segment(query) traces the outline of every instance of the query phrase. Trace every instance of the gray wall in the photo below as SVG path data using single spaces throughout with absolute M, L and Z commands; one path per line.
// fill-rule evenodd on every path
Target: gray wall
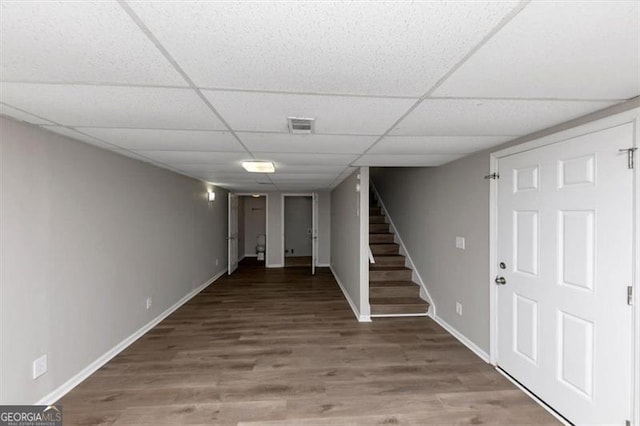
M 285 257 L 304 256 L 312 256 L 312 235 L 308 232 L 312 227 L 312 197 L 306 196 L 285 196 L 285 203 L 284 219 L 285 225 Z
M 417 269 L 424 281 L 437 308 L 437 315 L 486 352 L 489 352 L 489 248 L 489 183 L 482 177 L 489 173 L 489 154 L 505 147 L 519 144 L 640 106 L 639 98 L 515 140 L 506 144 L 470 156 L 436 168 L 371 168 L 371 177 Z M 455 249 L 455 236 L 466 237 L 466 250 Z M 463 317 L 455 313 L 455 302 L 463 303 Z
M 266 200 L 264 196 L 257 198 L 251 197 L 239 197 L 244 200 L 244 226 L 245 230 L 244 241 L 244 252 L 239 252 L 241 257 L 245 256 L 256 256 L 257 236 L 266 234 Z
M 331 192 L 331 267 L 336 278 L 340 282 L 359 315 L 361 320 L 366 320 L 369 316 L 368 287 L 368 194 L 368 168 L 360 168 L 348 177 Z M 359 182 L 361 186 L 360 192 L 356 192 L 356 186 Z M 362 175 L 362 181 L 357 177 Z
M 2 404 L 32 404 L 47 395 L 196 288 L 226 268 L 227 193 L 218 187 L 215 202 L 207 202 L 207 184 L 11 120 L 0 117 L 1 213 L 0 331 L 2 336 L 0 400 Z M 32 361 L 44 354 L 48 354 L 48 373 L 35 380 L 31 378 Z M 145 301 L 149 295 L 154 299 L 151 309 L 146 311 Z

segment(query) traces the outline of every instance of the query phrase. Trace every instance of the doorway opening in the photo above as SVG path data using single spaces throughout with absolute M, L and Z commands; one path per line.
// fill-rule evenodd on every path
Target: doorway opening
M 251 265 L 265 267 L 267 251 L 267 194 L 230 194 L 229 211 L 229 233 L 228 237 L 229 247 L 229 274 L 231 274 L 242 260 L 250 261 Z
M 312 273 L 315 273 L 317 246 L 317 216 L 316 212 L 317 198 L 314 194 L 293 194 L 291 195 L 283 195 L 283 255 L 285 267 L 305 267 L 310 268 Z

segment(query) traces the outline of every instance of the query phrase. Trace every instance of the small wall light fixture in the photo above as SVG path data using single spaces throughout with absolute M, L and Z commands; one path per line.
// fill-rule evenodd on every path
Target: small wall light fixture
M 207 193 L 208 199 L 209 202 L 213 202 L 215 199 L 215 195 L 216 195 L 214 191 L 209 190 Z

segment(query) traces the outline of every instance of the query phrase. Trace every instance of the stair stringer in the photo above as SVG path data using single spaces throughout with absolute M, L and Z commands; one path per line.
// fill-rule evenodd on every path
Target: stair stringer
M 434 318 L 436 317 L 436 306 L 429 293 L 428 288 L 417 270 L 409 253 L 399 233 L 374 184 L 373 181 L 370 181 L 370 188 L 375 194 L 377 204 L 382 210 L 390 226 L 390 230 L 394 233 L 394 241 L 400 246 L 399 253 L 405 257 L 405 266 L 412 270 L 412 280 L 420 285 L 420 297 L 427 302 L 429 305 L 427 312 L 427 316 Z

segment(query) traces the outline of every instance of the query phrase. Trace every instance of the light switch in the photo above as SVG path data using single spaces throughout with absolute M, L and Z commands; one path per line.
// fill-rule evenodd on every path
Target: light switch
M 456 237 L 455 244 L 456 248 L 464 250 L 465 248 L 465 238 L 463 237 Z

